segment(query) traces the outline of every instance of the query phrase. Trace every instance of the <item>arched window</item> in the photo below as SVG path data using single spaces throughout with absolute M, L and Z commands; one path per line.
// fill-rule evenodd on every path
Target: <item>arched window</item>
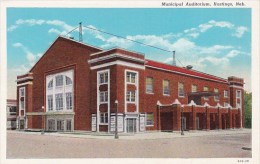
M 51 80 L 48 84 L 48 88 L 53 88 L 53 80 Z
M 72 82 L 71 78 L 70 78 L 66 76 L 66 85 L 71 85 L 72 83 Z

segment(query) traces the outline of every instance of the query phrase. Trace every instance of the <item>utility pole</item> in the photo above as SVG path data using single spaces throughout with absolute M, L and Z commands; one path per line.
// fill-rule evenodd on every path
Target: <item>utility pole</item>
M 82 22 L 80 22 L 79 25 L 79 42 L 83 42 L 82 29 Z

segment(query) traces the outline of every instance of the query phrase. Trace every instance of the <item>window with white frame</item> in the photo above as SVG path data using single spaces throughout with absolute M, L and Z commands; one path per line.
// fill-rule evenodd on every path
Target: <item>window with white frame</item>
M 73 92 L 74 86 L 72 85 L 73 83 L 73 70 L 67 70 L 69 71 L 60 72 L 55 74 L 51 74 L 46 76 L 46 87 L 49 89 L 46 89 L 46 105 L 47 111 L 61 111 L 65 109 L 72 110 L 73 108 Z
M 224 103 L 224 107 L 228 107 L 229 105 L 229 103 L 225 102 Z
M 238 90 L 236 92 L 236 98 L 241 98 L 241 92 L 242 91 Z
M 224 98 L 228 98 L 228 91 L 226 90 L 224 90 Z
M 154 122 L 154 117 L 153 113 L 146 113 L 146 126 L 153 126 Z
M 135 94 L 137 93 L 134 91 L 127 91 L 126 100 L 128 102 L 135 102 L 136 96 Z
M 146 93 L 153 93 L 153 78 L 149 77 L 147 77 L 146 80 Z
M 99 84 L 104 84 L 108 83 L 108 72 L 107 71 L 105 72 L 99 73 Z
M 136 82 L 136 73 L 132 72 L 127 72 L 127 83 L 131 83 L 135 84 Z
M 102 91 L 104 92 L 100 92 L 100 103 L 107 103 L 108 101 L 108 91 Z
M 219 101 L 219 94 L 218 96 L 219 90 L 216 88 L 214 88 L 214 92 L 218 94 L 214 96 L 214 100 L 217 101 Z
M 180 97 L 184 97 L 185 93 L 184 92 L 184 83 L 180 82 L 178 84 L 178 96 Z
M 108 113 L 100 113 L 100 123 L 104 124 L 108 123 Z
M 72 100 L 72 94 L 73 93 L 70 92 L 66 93 L 66 109 L 71 110 L 73 105 Z
M 48 95 L 48 111 L 53 111 L 53 95 Z
M 191 92 L 197 92 L 197 85 L 192 84 Z
M 169 80 L 163 80 L 163 95 L 170 95 L 170 91 Z
M 63 94 L 61 93 L 57 94 L 55 94 L 56 109 L 57 110 L 63 110 Z
M 20 107 L 19 108 L 20 110 L 24 110 L 25 108 L 25 87 L 23 87 L 19 89 L 19 103 Z
M 236 108 L 241 108 L 241 103 L 239 102 L 236 103 Z
M 209 90 L 210 89 L 206 86 L 204 86 L 203 89 L 204 92 L 208 92 Z M 204 100 L 209 100 L 209 97 L 208 96 L 204 96 Z
M 63 86 L 63 75 L 58 75 L 55 77 L 56 83 L 56 87 Z

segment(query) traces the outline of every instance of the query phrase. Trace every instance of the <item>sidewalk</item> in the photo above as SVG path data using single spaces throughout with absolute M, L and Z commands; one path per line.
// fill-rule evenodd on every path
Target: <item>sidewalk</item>
M 184 135 L 181 135 L 181 133 L 176 131 L 177 132 L 161 132 L 155 131 L 149 132 L 149 131 L 142 133 L 129 134 L 125 133 L 119 133 L 119 140 L 146 140 L 161 139 L 180 138 L 189 137 L 210 136 L 222 135 L 222 136 L 226 135 L 239 134 L 246 134 L 251 133 L 251 129 L 231 129 L 227 130 L 213 130 L 207 131 L 203 130 L 197 131 L 184 131 Z M 85 132 L 78 132 L 64 133 L 60 132 L 52 133 L 46 132 L 43 134 L 40 133 L 42 132 L 38 132 L 18 131 L 6 131 L 9 133 L 21 133 L 30 135 L 46 135 L 50 136 L 67 137 L 79 138 L 94 139 L 114 139 L 114 134 L 105 133 Z

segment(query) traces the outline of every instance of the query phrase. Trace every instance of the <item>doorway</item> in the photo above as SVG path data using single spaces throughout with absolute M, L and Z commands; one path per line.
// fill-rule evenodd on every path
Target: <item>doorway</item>
M 127 118 L 126 121 L 127 125 L 126 123 L 126 127 L 127 133 L 135 133 L 136 131 L 136 118 Z

